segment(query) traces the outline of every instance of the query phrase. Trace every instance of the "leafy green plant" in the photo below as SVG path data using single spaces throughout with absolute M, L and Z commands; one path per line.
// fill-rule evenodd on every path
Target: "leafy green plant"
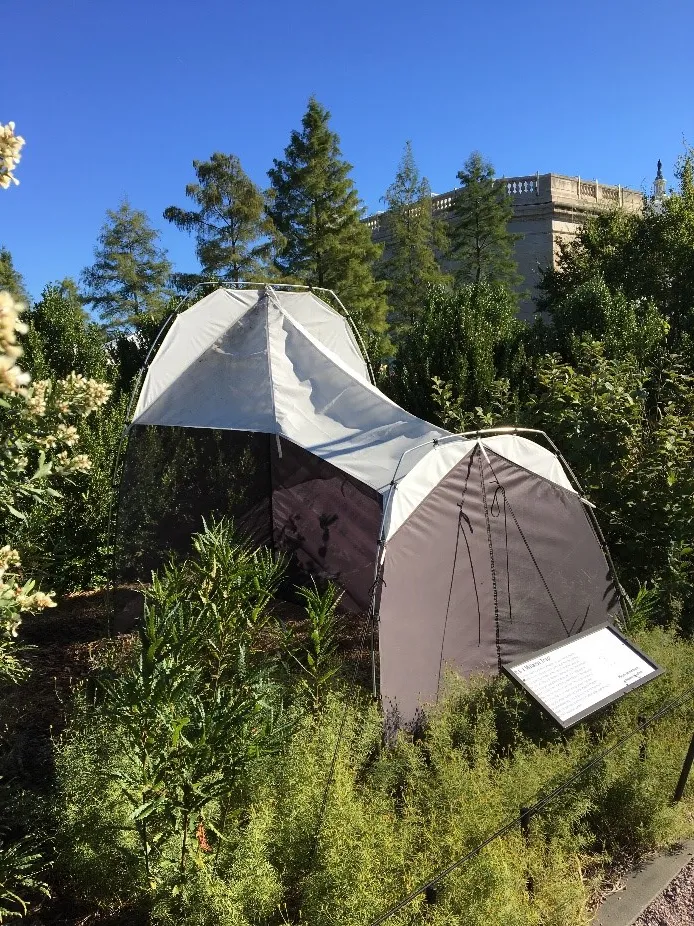
M 289 670 L 299 670 L 299 684 L 308 696 L 314 711 L 318 711 L 322 705 L 328 684 L 339 670 L 340 663 L 338 655 L 337 622 L 336 612 L 342 594 L 333 583 L 329 583 L 322 593 L 314 583 L 313 587 L 305 587 L 298 590 L 299 597 L 303 598 L 308 627 L 305 642 L 298 641 L 294 632 L 285 631 L 283 640 L 284 648 L 289 660 Z
M 0 924 L 12 918 L 20 918 L 28 912 L 30 901 L 37 895 L 50 896 L 48 887 L 42 877 L 46 867 L 45 860 L 35 847 L 30 839 L 26 837 L 16 842 L 6 842 L 0 833 Z
M 476 406 L 485 407 L 500 379 L 518 379 L 527 364 L 524 342 L 528 335 L 528 326 L 516 317 L 516 298 L 502 286 L 483 282 L 454 288 L 428 286 L 420 313 L 401 339 L 394 365 L 394 393 L 399 402 L 410 411 L 428 420 L 437 420 L 441 405 L 432 398 L 432 382 L 435 378 L 448 385 L 447 401 L 468 415 Z
M 180 841 L 178 868 L 182 876 L 190 856 L 193 837 L 206 842 L 206 826 L 223 831 L 228 814 L 242 806 L 245 775 L 252 761 L 279 748 L 287 727 L 279 688 L 274 680 L 272 661 L 254 649 L 258 634 L 270 618 L 267 607 L 282 574 L 283 565 L 264 551 L 255 551 L 237 541 L 228 522 L 213 523 L 193 539 L 194 556 L 180 564 L 170 562 L 145 593 L 145 610 L 140 629 L 140 652 L 136 663 L 122 674 L 101 680 L 100 721 L 108 725 L 128 760 L 114 768 L 113 776 L 129 806 L 139 838 L 147 878 L 156 878 L 172 837 Z M 211 807 L 217 823 L 207 819 Z
M 538 364 L 538 388 L 525 404 L 526 420 L 550 433 L 578 475 L 590 498 L 598 507 L 602 526 L 623 580 L 636 589 L 650 579 L 659 590 L 661 621 L 675 620 L 688 629 L 694 619 L 694 568 L 691 557 L 691 540 L 694 521 L 694 379 L 682 357 L 667 354 L 655 365 L 643 365 L 631 354 L 610 358 L 603 344 L 586 338 L 575 345 L 576 361 L 568 364 L 557 355 L 548 355 Z
M 197 926 L 246 926 L 267 923 L 319 926 L 366 926 L 414 887 L 479 844 L 536 799 L 547 794 L 633 729 L 639 714 L 649 715 L 683 692 L 694 669 L 694 647 L 671 631 L 654 628 L 638 631 L 635 641 L 668 672 L 566 737 L 560 734 L 521 693 L 503 679 L 448 679 L 442 702 L 428 711 L 428 724 L 417 741 L 404 733 L 384 747 L 380 713 L 364 691 L 345 686 L 325 690 L 320 711 L 295 708 L 294 722 L 274 747 L 257 748 L 244 765 L 242 784 L 225 814 L 220 796 L 200 808 L 192 807 L 185 868 L 181 870 L 183 799 L 166 771 L 161 796 L 173 808 L 170 824 L 160 803 L 145 820 L 151 847 L 150 879 L 146 875 L 131 802 L 116 772 L 134 761 L 117 729 L 124 720 L 90 710 L 65 740 L 58 757 L 63 817 L 71 823 L 63 838 L 74 881 L 97 902 L 114 907 L 114 883 L 124 904 L 139 898 L 151 909 L 152 923 L 169 926 L 183 918 Z M 393 919 L 400 926 L 422 919 L 445 926 L 464 920 L 471 926 L 559 926 L 589 923 L 588 901 L 606 864 L 691 833 L 692 789 L 682 805 L 672 806 L 671 797 L 691 735 L 694 707 L 689 703 L 658 722 L 575 781 L 530 822 L 528 836 L 512 830 L 439 884 L 436 902 L 428 907 L 421 896 Z M 166 724 L 156 719 L 163 753 L 176 751 L 168 740 L 180 715 L 172 711 Z M 191 719 L 191 748 L 201 748 L 204 765 L 212 762 L 193 734 L 199 721 Z M 179 776 L 187 763 L 185 746 L 170 774 Z M 106 879 L 98 859 L 106 859 L 114 877 Z M 527 877 L 534 879 L 534 896 L 527 892 Z M 193 762 L 189 782 L 197 781 Z
M 44 880 L 47 864 L 37 848 L 35 841 L 30 835 L 12 833 L 16 828 L 4 814 L 17 799 L 7 783 L 0 778 L 0 807 L 2 811 L 0 818 L 0 924 L 15 918 L 20 918 L 28 912 L 30 902 L 38 896 L 50 896 L 48 887 Z

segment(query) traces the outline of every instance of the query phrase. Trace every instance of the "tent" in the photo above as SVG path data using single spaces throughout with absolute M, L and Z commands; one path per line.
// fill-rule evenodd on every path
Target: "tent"
M 385 708 L 396 711 L 402 723 L 413 720 L 421 703 L 436 699 L 448 664 L 464 674 L 494 671 L 516 657 L 613 618 L 620 612 L 617 586 L 587 505 L 556 453 L 512 428 L 495 434 L 453 435 L 404 411 L 373 385 L 364 357 L 347 319 L 314 292 L 266 287 L 215 290 L 175 318 L 147 370 L 130 428 L 212 429 L 248 435 L 246 447 L 261 468 L 260 487 L 248 501 L 241 524 L 259 542 L 289 551 L 305 572 L 334 578 L 343 587 L 346 610 L 369 612 L 377 629 L 380 693 Z

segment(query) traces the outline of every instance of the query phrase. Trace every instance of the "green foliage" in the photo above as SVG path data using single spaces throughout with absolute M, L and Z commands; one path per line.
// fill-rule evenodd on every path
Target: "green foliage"
M 660 587 L 662 620 L 678 620 L 689 629 L 694 619 L 692 543 L 694 516 L 694 378 L 680 358 L 668 355 L 656 366 L 642 366 L 632 354 L 610 359 L 601 343 L 587 340 L 575 344 L 576 363 L 566 363 L 556 355 L 548 355 L 539 362 L 537 392 L 528 399 L 525 411 L 529 422 L 551 434 L 573 467 L 592 501 L 599 506 L 606 537 L 623 579 L 635 589 L 652 579 Z
M 88 472 L 74 475 L 69 482 L 61 482 L 59 495 L 45 498 L 42 504 L 32 508 L 23 523 L 17 527 L 16 541 L 27 567 L 47 584 L 61 593 L 104 586 L 108 582 L 111 559 L 108 534 L 110 509 L 113 499 L 113 462 L 124 428 L 127 396 L 113 396 L 108 403 L 94 415 L 81 420 L 78 425 L 80 446 L 91 462 Z
M 107 353 L 103 331 L 86 316 L 72 280 L 46 287 L 39 302 L 24 315 L 28 329 L 24 339 L 25 351 L 22 361 L 33 371 L 34 384 L 31 397 L 24 407 L 24 414 L 15 417 L 12 430 L 23 429 L 42 439 L 40 446 L 32 449 L 18 431 L 14 445 L 28 461 L 35 457 L 40 475 L 24 480 L 21 489 L 26 502 L 35 501 L 41 504 L 20 504 L 24 518 L 13 530 L 14 541 L 21 553 L 26 568 L 53 587 L 63 591 L 103 584 L 107 568 L 107 523 L 111 497 L 111 477 L 116 446 L 121 434 L 125 413 L 124 400 L 114 397 L 88 415 L 81 406 L 72 424 L 73 431 L 65 431 L 64 415 L 61 411 L 65 397 L 61 382 L 76 382 L 75 375 L 109 380 L 116 373 Z M 80 449 L 91 460 L 88 472 L 73 472 L 56 482 L 48 450 L 59 432 L 69 440 L 76 440 Z M 32 422 L 27 413 L 33 410 L 36 414 Z M 54 485 L 43 486 L 50 476 Z M 42 449 L 44 456 L 43 471 L 40 466 Z
M 655 305 L 643 298 L 629 301 L 620 290 L 612 291 L 601 277 L 594 277 L 580 284 L 554 306 L 551 313 L 553 333 L 556 338 L 559 351 L 564 357 L 573 358 L 576 354 L 576 343 L 588 334 L 596 341 L 601 341 L 606 356 L 618 359 L 628 354 L 632 355 L 641 363 L 652 361 L 663 352 L 670 325 L 662 316 Z
M 0 291 L 7 291 L 17 300 L 25 306 L 29 306 L 31 301 L 29 296 L 22 276 L 14 266 L 13 260 L 10 251 L 6 248 L 0 246 Z
M 269 608 L 283 565 L 238 543 L 228 525 L 220 522 L 195 537 L 193 557 L 153 577 L 134 663 L 107 666 L 78 700 L 72 727 L 63 739 L 57 755 L 60 872 L 91 905 L 104 909 L 146 907 L 155 925 L 185 921 L 203 926 L 258 926 L 262 923 L 365 926 L 415 886 L 478 845 L 528 805 L 549 793 L 634 727 L 638 714 L 649 715 L 687 688 L 694 665 L 694 647 L 663 630 L 639 630 L 635 641 L 668 672 L 597 719 L 563 737 L 522 694 L 505 680 L 447 678 L 443 700 L 428 712 L 428 724 L 416 740 L 403 733 L 384 747 L 380 711 L 355 689 L 326 690 L 325 670 L 332 655 L 336 593 L 304 590 L 310 639 L 298 680 L 311 680 L 311 708 L 318 690 L 320 710 L 304 709 L 298 701 L 286 715 L 268 649 Z M 436 904 L 427 909 L 421 896 L 393 920 L 403 926 L 424 915 L 443 926 L 463 918 L 472 926 L 538 926 L 588 923 L 589 871 L 626 853 L 638 853 L 687 833 L 690 805 L 673 806 L 669 801 L 689 739 L 694 706 L 688 704 L 596 764 L 532 820 L 527 841 L 515 828 L 440 883 Z M 536 886 L 532 897 L 527 892 L 528 876 Z
M 258 280 L 267 279 L 271 272 L 271 260 L 275 247 L 275 230 L 272 222 L 265 213 L 264 195 L 244 171 L 237 156 L 215 152 L 209 161 L 193 161 L 197 182 L 186 185 L 186 195 L 199 207 L 195 210 L 186 210 L 172 206 L 164 210 L 164 218 L 173 223 L 179 228 L 194 234 L 196 239 L 196 253 L 202 269 L 201 277 L 205 279 Z M 188 274 L 183 281 L 186 288 L 194 283 L 194 278 Z
M 302 121 L 302 131 L 293 131 L 282 160 L 275 159 L 270 170 L 271 196 L 268 211 L 284 241 L 275 260 L 279 272 L 290 280 L 334 290 L 362 328 L 378 333 L 384 332 L 387 307 L 384 296 L 385 284 L 374 280 L 372 265 L 381 249 L 371 242 L 369 229 L 361 222 L 363 209 L 350 174 L 352 167 L 342 158 L 338 137 L 329 127 L 330 113 L 312 97 Z
M 485 161 L 479 152 L 473 152 L 457 175 L 461 188 L 455 196 L 453 206 L 453 226 L 451 234 L 451 256 L 458 264 L 456 278 L 458 282 L 478 284 L 482 282 L 502 285 L 510 291 L 521 281 L 513 255 L 513 245 L 520 236 L 510 233 L 507 226 L 513 216 L 513 207 L 504 182 L 495 179 L 494 169 L 490 162 Z
M 103 330 L 86 316 L 75 282 L 67 278 L 58 284 L 50 284 L 44 288 L 40 299 L 23 317 L 29 327 L 23 343 L 24 349 L 23 363 L 31 370 L 34 379 L 66 377 L 73 370 L 85 376 L 101 379 L 110 379 L 112 374 L 107 355 Z
M 49 895 L 48 888 L 41 878 L 46 866 L 42 857 L 36 851 L 30 840 L 25 839 L 17 842 L 5 844 L 0 835 L 0 924 L 10 919 L 21 918 L 28 912 L 30 900 L 38 894 Z
M 85 286 L 84 301 L 92 306 L 110 333 L 129 329 L 142 315 L 160 316 L 167 299 L 171 265 L 158 243 L 159 232 L 152 228 L 146 213 L 131 207 L 125 199 L 116 211 L 107 210 L 107 218 L 99 237 L 93 264 L 82 271 L 81 279 Z
M 449 399 L 467 412 L 490 401 L 498 392 L 498 379 L 519 374 L 525 364 L 523 340 L 527 325 L 517 320 L 514 299 L 505 288 L 484 283 L 457 288 L 431 287 L 427 292 L 420 314 L 402 339 L 394 365 L 397 397 L 408 410 L 427 420 L 440 420 L 441 405 L 432 395 L 432 381 L 436 378 L 449 384 Z M 456 424 L 452 418 L 447 424 Z
M 386 253 L 378 265 L 379 273 L 388 283 L 389 320 L 391 327 L 399 330 L 412 323 L 422 309 L 426 284 L 443 284 L 448 279 L 439 266 L 437 255 L 445 253 L 448 245 L 446 231 L 441 219 L 435 219 L 432 212 L 431 191 L 428 181 L 420 176 L 412 152 L 411 142 L 408 141 L 394 180 L 383 198 L 387 210 L 383 217 L 389 239 Z
M 255 650 L 259 633 L 270 618 L 267 608 L 281 578 L 283 564 L 262 551 L 254 551 L 235 541 L 230 526 L 220 521 L 194 537 L 192 558 L 179 565 L 172 562 L 158 575 L 153 576 L 151 589 L 145 593 L 145 613 L 140 629 L 140 652 L 136 663 L 115 675 L 110 673 L 101 678 L 97 722 L 107 728 L 119 749 L 118 758 L 108 773 L 129 810 L 140 844 L 140 861 L 147 879 L 157 881 L 161 870 L 171 873 L 172 843 L 178 842 L 175 867 L 181 878 L 191 858 L 207 851 L 207 829 L 223 830 L 228 815 L 240 812 L 249 763 L 279 749 L 287 723 L 271 664 Z
M 694 184 L 691 178 L 692 152 L 688 149 L 680 160 L 677 172 L 681 189 L 663 198 L 657 205 L 647 205 L 641 214 L 614 210 L 594 216 L 585 224 L 572 242 L 561 244 L 558 268 L 545 273 L 541 286 L 543 296 L 541 307 L 551 313 L 584 284 L 599 277 L 612 293 L 622 293 L 626 300 L 642 307 L 654 305 L 670 325 L 668 341 L 671 347 L 689 352 L 694 330 Z
M 289 659 L 288 667 L 290 672 L 299 670 L 299 685 L 307 694 L 314 711 L 318 711 L 322 705 L 326 694 L 328 684 L 339 670 L 337 627 L 338 618 L 336 612 L 342 593 L 330 582 L 324 592 L 320 592 L 314 582 L 314 587 L 299 588 L 299 596 L 304 600 L 307 619 L 307 639 L 305 643 L 296 640 L 295 633 L 285 632 L 283 644 Z
M 455 395 L 452 384 L 434 376 L 432 380 L 432 399 L 435 410 L 435 419 L 448 430 L 459 433 L 476 429 L 484 429 L 518 423 L 521 412 L 521 404 L 518 394 L 512 391 L 510 379 L 502 377 L 492 380 L 483 399 L 484 405 L 477 405 L 471 410 L 468 405 L 466 396 Z
M 18 832 L 17 822 L 9 815 L 10 808 L 16 807 L 18 794 L 7 783 L 0 778 L 0 925 L 10 920 L 22 918 L 28 911 L 30 902 L 41 895 L 50 896 L 48 888 L 44 880 L 48 864 L 37 849 L 35 841 L 27 833 Z

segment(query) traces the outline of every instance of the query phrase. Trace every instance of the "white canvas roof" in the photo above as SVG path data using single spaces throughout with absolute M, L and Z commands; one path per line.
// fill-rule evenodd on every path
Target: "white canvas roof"
M 313 293 L 275 291 L 269 286 L 262 289 L 216 290 L 176 318 L 149 368 L 133 418 L 132 424 L 237 430 L 275 434 L 289 440 L 381 493 L 389 493 L 385 538 L 390 537 L 448 472 L 474 447 L 477 441 L 460 439 L 404 411 L 370 383 L 366 365 L 347 321 Z M 569 490 L 574 491 L 557 458 L 550 451 L 516 434 L 483 437 L 483 444 L 508 459 Z M 389 492 L 395 477 L 398 491 Z

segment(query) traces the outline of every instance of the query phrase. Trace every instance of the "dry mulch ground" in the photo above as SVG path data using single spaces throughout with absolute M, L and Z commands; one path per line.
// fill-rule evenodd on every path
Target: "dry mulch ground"
M 32 672 L 27 680 L 5 691 L 1 705 L 0 745 L 10 750 L 19 766 L 17 771 L 25 773 L 33 786 L 41 784 L 38 768 L 21 768 L 25 763 L 40 760 L 42 755 L 25 755 L 28 745 L 43 742 L 50 748 L 50 737 L 59 734 L 65 725 L 71 690 L 98 664 L 99 655 L 107 646 L 127 652 L 132 647 L 134 638 L 130 632 L 121 633 L 115 642 L 108 640 L 109 630 L 105 591 L 94 591 L 65 596 L 57 607 L 25 620 L 22 626 L 20 643 L 29 647 L 24 658 Z M 142 595 L 132 589 L 118 589 L 114 598 L 120 616 L 120 630 L 132 632 Z

